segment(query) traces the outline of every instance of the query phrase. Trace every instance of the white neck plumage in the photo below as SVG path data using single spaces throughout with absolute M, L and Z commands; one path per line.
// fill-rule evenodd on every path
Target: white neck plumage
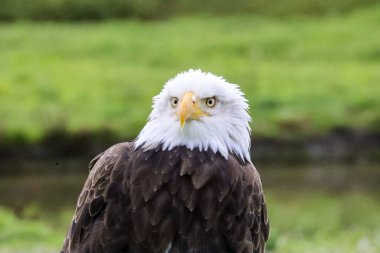
M 161 145 L 163 150 L 170 150 L 177 146 L 185 146 L 190 149 L 198 148 L 201 151 L 206 151 L 210 149 L 215 153 L 219 152 L 227 160 L 229 153 L 234 153 L 246 162 L 250 162 L 250 128 L 247 120 L 236 119 L 229 122 L 222 117 L 215 116 L 211 118 L 206 117 L 199 121 L 194 121 L 188 122 L 184 128 L 181 128 L 179 123 L 175 118 L 171 117 L 150 118 L 150 119 L 140 133 L 135 142 L 136 148 L 140 147 L 146 150 L 153 149 Z M 247 113 L 246 117 L 249 117 Z

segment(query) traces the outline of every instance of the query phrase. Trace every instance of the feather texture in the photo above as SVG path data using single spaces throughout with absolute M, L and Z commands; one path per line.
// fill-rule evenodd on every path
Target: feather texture
M 90 165 L 90 173 L 79 197 L 75 214 L 63 247 L 63 253 L 93 253 L 102 252 L 111 253 L 115 252 L 136 253 L 235 253 L 264 252 L 266 242 L 269 232 L 269 223 L 259 174 L 251 163 L 245 162 L 236 155 L 230 153 L 227 159 L 219 153 L 195 149 L 191 150 L 185 147 L 176 147 L 169 151 L 158 148 L 150 150 L 134 149 L 134 142 L 115 145 L 94 159 Z

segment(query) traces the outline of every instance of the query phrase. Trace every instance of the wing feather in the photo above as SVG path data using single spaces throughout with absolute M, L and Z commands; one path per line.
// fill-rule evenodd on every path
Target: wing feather
M 106 205 L 105 195 L 107 186 L 109 186 L 111 173 L 122 152 L 124 152 L 130 148 L 131 144 L 129 143 L 121 143 L 113 146 L 106 151 L 96 156 L 89 164 L 90 171 L 86 181 L 78 199 L 74 216 L 63 247 L 63 252 L 82 252 L 84 241 L 88 239 L 91 233 L 95 235 L 98 224 L 95 222 L 101 220 L 98 216 L 104 213 Z M 90 251 L 94 253 L 98 251 Z

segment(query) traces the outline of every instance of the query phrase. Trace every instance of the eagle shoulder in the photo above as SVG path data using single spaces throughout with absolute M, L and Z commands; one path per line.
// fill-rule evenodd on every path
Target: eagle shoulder
M 114 145 L 105 151 L 99 154 L 90 161 L 89 166 L 89 174 L 77 201 L 76 209 L 65 240 L 62 252 L 66 253 L 71 252 L 83 252 L 84 243 L 91 235 L 95 222 L 100 222 L 103 218 L 104 210 L 106 206 L 105 196 L 107 188 L 110 183 L 111 174 L 120 158 L 129 154 L 133 144 L 130 142 L 125 142 Z
M 249 198 L 249 203 L 250 201 L 248 216 L 251 223 L 251 230 L 252 241 L 255 253 L 260 253 L 265 252 L 265 244 L 269 237 L 269 219 L 267 213 L 267 209 L 264 195 L 260 177 L 258 172 L 255 167 L 251 164 L 246 164 L 246 170 L 247 174 L 246 179 L 250 182 L 248 187 L 248 191 L 251 191 Z

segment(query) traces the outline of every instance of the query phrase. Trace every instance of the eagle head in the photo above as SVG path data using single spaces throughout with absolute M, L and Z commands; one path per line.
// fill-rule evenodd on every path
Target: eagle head
M 234 153 L 244 160 L 250 162 L 250 128 L 249 123 L 251 119 L 248 112 L 249 106 L 243 93 L 237 85 L 229 83 L 222 77 L 196 70 L 191 69 L 179 74 L 165 84 L 161 92 L 153 98 L 153 109 L 150 115 L 147 123 L 138 136 L 135 143 L 136 148 L 141 147 L 148 150 L 160 146 L 164 150 L 170 150 L 177 146 L 185 146 L 190 149 L 198 148 L 201 151 L 210 149 L 215 153 L 219 152 L 224 158 L 228 159 L 229 153 Z

